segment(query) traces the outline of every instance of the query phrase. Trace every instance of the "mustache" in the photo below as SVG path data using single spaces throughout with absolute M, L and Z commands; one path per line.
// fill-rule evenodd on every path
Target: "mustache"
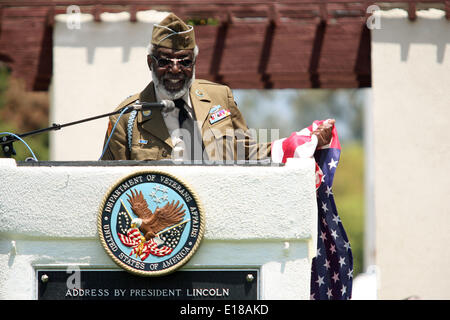
M 182 75 L 174 75 L 166 74 L 162 76 L 162 80 L 185 80 L 186 78 L 186 76 L 181 74 Z

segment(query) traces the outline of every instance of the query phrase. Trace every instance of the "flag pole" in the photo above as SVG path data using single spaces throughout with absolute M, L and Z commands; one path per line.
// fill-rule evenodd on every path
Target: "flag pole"
M 120 199 L 121 202 L 123 207 L 124 207 L 130 219 L 131 221 L 132 219 L 132 218 L 128 210 L 124 204 L 122 199 Z

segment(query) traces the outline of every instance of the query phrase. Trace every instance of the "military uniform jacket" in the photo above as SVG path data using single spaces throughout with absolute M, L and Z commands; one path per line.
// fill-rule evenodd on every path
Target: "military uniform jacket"
M 196 120 L 200 122 L 204 152 L 208 161 L 227 160 L 258 160 L 270 157 L 271 143 L 265 143 L 257 144 L 255 139 L 249 132 L 245 121 L 235 102 L 231 91 L 229 87 L 204 80 L 195 80 L 190 89 L 190 97 Z M 116 126 L 102 160 L 154 160 L 171 159 L 173 144 L 160 109 L 156 107 L 149 112 L 138 112 L 130 127 L 129 123 L 130 113 L 123 114 Z M 121 103 L 116 110 L 120 109 L 133 103 L 137 100 L 141 102 L 156 102 L 154 85 L 152 81 L 141 93 L 133 95 Z M 106 143 L 119 115 L 112 115 L 110 119 L 108 130 L 105 139 Z M 221 117 L 214 118 L 218 111 Z

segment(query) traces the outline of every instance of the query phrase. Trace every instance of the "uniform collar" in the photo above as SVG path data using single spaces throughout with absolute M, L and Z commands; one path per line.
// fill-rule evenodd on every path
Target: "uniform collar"
M 181 99 L 183 100 L 185 104 L 185 108 L 191 116 L 193 119 L 194 117 L 194 112 L 190 98 L 190 89 L 188 89 L 186 93 L 179 99 Z M 155 97 L 157 102 L 159 102 L 162 100 L 159 93 L 157 89 L 155 87 Z
M 200 80 L 194 80 L 191 86 L 186 94 L 182 97 L 187 107 L 189 113 L 194 113 L 194 117 L 196 121 L 200 122 L 202 126 L 209 113 L 211 106 L 211 100 L 207 92 L 204 88 Z M 151 99 L 149 102 L 161 101 L 156 90 L 152 82 L 151 90 L 147 89 L 150 85 L 145 89 L 143 93 L 147 93 L 141 98 L 147 98 Z
M 146 112 L 138 112 L 137 119 L 138 123 L 141 123 L 143 128 L 150 133 L 163 141 L 171 147 L 173 147 L 172 141 L 159 108 L 155 107 L 150 110 Z M 156 95 L 153 81 L 140 93 L 139 98 L 140 102 L 156 102 Z
M 207 92 L 203 87 L 201 83 L 196 79 L 191 86 L 190 91 L 190 97 L 194 111 L 195 111 L 196 119 L 198 121 L 203 125 L 203 124 L 209 113 L 211 106 L 211 100 Z
M 201 126 L 203 125 L 208 115 L 211 108 L 211 99 L 199 80 L 194 80 L 188 94 L 183 97 L 185 102 L 194 110 L 196 120 L 199 121 Z M 172 141 L 163 117 L 159 108 L 152 108 L 151 112 L 145 115 L 141 112 L 138 112 L 137 121 L 142 124 L 143 128 L 169 145 L 171 147 L 173 147 Z M 157 102 L 157 95 L 156 95 L 154 83 L 152 81 L 139 95 L 139 100 L 143 102 Z

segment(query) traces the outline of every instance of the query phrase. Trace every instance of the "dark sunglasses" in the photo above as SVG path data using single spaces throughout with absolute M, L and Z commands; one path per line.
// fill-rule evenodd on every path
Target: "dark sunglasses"
M 180 59 L 172 58 L 158 58 L 152 55 L 152 57 L 155 61 L 158 67 L 162 68 L 166 68 L 169 66 L 173 67 L 177 62 L 181 67 L 186 68 L 190 68 L 194 65 L 195 61 L 191 59 L 187 58 Z

